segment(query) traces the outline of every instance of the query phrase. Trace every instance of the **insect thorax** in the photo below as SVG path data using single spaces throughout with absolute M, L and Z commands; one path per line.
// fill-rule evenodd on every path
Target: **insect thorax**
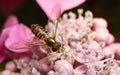
M 46 39 L 46 44 L 51 47 L 52 47 L 53 52 L 54 51 L 56 51 L 60 48 L 60 44 L 53 39 L 54 38 L 48 37 L 50 38 Z

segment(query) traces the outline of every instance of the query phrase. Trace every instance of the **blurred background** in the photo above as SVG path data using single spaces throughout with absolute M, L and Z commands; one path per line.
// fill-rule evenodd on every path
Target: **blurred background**
M 9 15 L 13 14 L 17 16 L 19 20 L 19 22 L 21 22 L 29 26 L 30 26 L 30 24 L 36 23 L 41 25 L 44 26 L 47 24 L 47 20 L 48 20 L 47 16 L 45 14 L 35 1 L 36 0 L 0 0 L 0 29 L 4 23 L 6 19 Z M 71 11 L 76 12 L 78 8 L 83 8 L 85 11 L 88 10 L 92 11 L 94 15 L 94 17 L 101 17 L 106 19 L 108 23 L 108 28 L 113 35 L 115 36 L 116 40 L 120 42 L 120 0 L 86 0 L 86 2 L 79 6 L 71 10 Z M 65 11 L 68 12 L 70 11 Z

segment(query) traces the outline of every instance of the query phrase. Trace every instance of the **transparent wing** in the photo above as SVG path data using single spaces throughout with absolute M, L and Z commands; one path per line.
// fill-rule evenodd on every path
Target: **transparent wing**
M 9 46 L 10 49 L 18 49 L 16 50 L 23 49 L 27 49 L 34 48 L 35 47 L 44 45 L 44 42 L 39 39 L 35 37 L 36 38 L 34 38 L 31 40 L 26 40 L 18 42 L 16 42 Z
M 19 41 L 21 42 L 16 42 L 9 46 L 11 50 L 12 49 L 26 49 L 30 48 L 30 47 L 26 41 Z

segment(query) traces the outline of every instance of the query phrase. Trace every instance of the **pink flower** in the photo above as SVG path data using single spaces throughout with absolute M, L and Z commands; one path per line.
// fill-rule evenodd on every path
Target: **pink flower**
M 55 62 L 54 68 L 55 70 L 58 74 L 59 75 L 72 75 L 73 73 L 73 67 L 70 63 L 65 60 L 59 60 Z
M 120 49 L 119 49 L 120 47 L 120 43 L 114 43 L 112 44 L 111 44 L 107 46 L 103 49 L 105 56 L 108 57 L 112 55 L 117 59 L 120 59 Z
M 103 28 L 99 28 L 95 30 L 95 40 L 99 42 L 105 42 L 106 44 L 110 44 L 114 42 L 114 38 L 112 34 L 109 33 L 108 29 Z
M 0 43 L 1 41 L 0 46 L 2 45 L 3 45 L 3 44 L 7 38 L 8 37 L 8 33 L 11 27 L 12 27 L 18 24 L 18 22 L 17 18 L 13 15 L 12 15 L 8 17 L 4 25 L 3 26 L 2 33 L 1 31 L 0 38 Z M 1 48 L 2 47 L 0 47 L 0 48 Z
M 11 61 L 7 62 L 7 64 L 5 65 L 5 69 L 8 70 L 13 71 L 11 72 L 16 71 L 16 67 L 17 68 L 14 62 L 12 61 Z
M 119 64 L 120 64 L 119 61 L 118 61 L 113 58 L 106 58 L 106 59 L 98 61 L 97 61 L 90 63 L 86 63 L 82 64 L 74 69 L 74 74 L 77 75 L 83 75 L 81 74 L 90 75 L 110 75 L 108 74 L 114 75 L 118 75 L 119 71 L 120 73 Z
M 5 70 L 1 72 L 0 75 L 12 75 L 12 72 L 8 70 Z
M 65 11 L 77 6 L 83 3 L 85 0 L 36 0 L 37 2 L 41 7 L 44 11 L 48 17 L 48 18 L 53 20 L 54 19 L 58 19 L 56 18 L 60 17 L 61 14 Z
M 78 67 L 74 69 L 74 74 L 77 75 L 81 75 L 85 73 L 87 69 L 87 66 L 85 65 L 80 65 L 82 66 L 78 66 Z
M 82 45 L 82 48 L 78 50 L 78 51 L 73 54 L 75 55 L 73 55 L 76 60 L 77 61 L 81 63 L 92 62 L 97 61 L 102 59 L 103 57 L 102 49 L 98 43 L 94 41 L 89 41 L 91 42 L 86 42 L 86 43 Z
M 27 49 L 23 49 L 19 50 L 11 48 L 10 49 L 10 44 L 12 47 L 13 44 L 24 40 L 27 40 L 31 37 L 32 33 L 30 29 L 23 24 L 19 24 L 17 18 L 15 16 L 11 15 L 7 20 L 8 21 L 6 21 L 1 33 L 0 38 L 0 43 L 1 41 L 0 46 L 0 52 L 1 50 L 0 57 L 0 62 L 4 60 L 7 56 L 8 54 L 6 52 L 7 48 L 8 49 L 14 52 L 24 52 L 29 50 Z
M 1 49 L 2 47 L 1 51 L 4 53 L 1 53 L 2 58 L 3 58 L 5 50 L 8 49 L 14 53 L 15 54 L 21 54 L 22 57 L 17 58 L 19 59 L 14 59 L 13 61 L 8 63 L 5 67 L 5 70 L 0 74 L 7 74 L 12 72 L 12 74 L 16 74 L 21 75 L 25 74 L 30 75 L 30 74 L 37 75 L 74 75 L 103 75 L 119 75 L 120 71 L 120 61 L 115 59 L 120 59 L 120 53 L 119 46 L 120 48 L 120 43 L 113 43 L 114 41 L 114 37 L 111 33 L 110 35 L 108 28 L 107 30 L 107 22 L 103 19 L 93 18 L 93 14 L 89 11 L 85 12 L 85 16 L 81 16 L 84 14 L 82 14 L 83 10 L 79 9 L 78 12 L 78 16 L 71 12 L 62 16 L 64 17 L 59 19 L 58 22 L 56 32 L 56 34 L 54 33 L 56 26 L 52 23 L 49 20 L 46 28 L 48 31 L 48 35 L 52 37 L 56 35 L 55 40 L 61 44 L 60 50 L 59 48 L 58 51 L 52 51 L 50 47 L 45 44 L 41 45 L 32 45 L 31 42 L 35 42 L 35 39 L 31 38 L 32 34 L 31 30 L 22 24 L 19 24 L 18 21 L 12 23 L 16 25 L 11 25 L 11 27 L 7 27 L 10 26 L 9 23 L 3 28 L 4 32 L 2 32 L 2 38 L 1 43 L 2 41 Z M 61 3 L 58 3 L 63 0 L 56 0 L 55 7 L 56 5 L 57 10 L 53 8 L 53 10 L 54 10 L 50 16 L 52 15 L 51 19 L 53 20 L 53 16 L 55 18 L 60 18 L 56 15 L 60 15 L 61 13 L 57 12 L 61 9 L 63 10 Z M 29 56 L 23 56 L 28 53 L 32 54 Z M 42 43 L 46 42 L 44 40 L 40 40 L 43 41 L 40 43 Z M 21 70 L 20 71 L 16 73 L 17 69 Z M 40 44 L 39 39 L 36 40 Z M 58 13 L 54 15 L 53 13 Z M 35 48 L 30 48 L 33 47 Z M 43 54 L 46 53 L 48 54 Z
M 0 36 L 0 52 L 1 50 L 0 57 L 0 62 L 1 62 L 7 57 L 7 53 L 5 52 L 6 48 L 5 46 L 5 42 L 8 37 L 9 32 L 11 28 L 17 24 L 18 22 L 17 18 L 15 16 L 11 15 L 10 18 L 9 16 L 5 23 L 1 33 Z
M 15 26 L 10 29 L 8 37 L 5 42 L 5 46 L 10 50 L 14 52 L 24 52 L 29 51 L 29 48 L 26 47 L 29 46 L 30 41 L 31 37 L 33 34 L 30 29 L 23 24 L 19 24 Z M 16 46 L 16 48 L 14 48 L 14 45 L 17 46 L 18 46 L 18 48 L 18 50 Z M 22 47 L 19 47 L 20 45 Z M 11 47 L 12 45 L 13 47 Z M 25 47 L 27 48 L 24 48 Z
M 41 59 L 38 64 L 38 69 L 40 72 L 44 74 L 50 71 L 53 67 L 53 61 L 48 57 L 44 57 L 46 58 Z
M 101 18 L 95 18 L 94 21 L 94 25 L 93 26 L 94 30 L 101 28 L 107 28 L 108 26 L 107 21 L 105 19 Z
M 108 28 L 107 30 L 108 25 L 106 20 L 102 18 L 95 18 L 93 22 L 93 30 L 94 30 L 96 34 L 95 35 L 95 40 L 99 42 L 102 41 L 106 43 L 106 44 L 110 44 L 114 42 L 114 37 L 111 33 L 110 35 Z
M 17 25 L 19 22 L 18 23 L 18 18 L 16 16 L 12 15 L 10 15 L 7 19 L 3 26 L 3 29 Z

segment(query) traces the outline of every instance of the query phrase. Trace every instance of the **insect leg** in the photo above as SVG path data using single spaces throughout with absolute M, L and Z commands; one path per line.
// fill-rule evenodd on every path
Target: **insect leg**
M 53 39 L 56 39 L 57 30 L 58 26 L 58 20 L 56 19 L 54 20 L 49 20 L 49 22 L 51 22 L 55 27 Z

